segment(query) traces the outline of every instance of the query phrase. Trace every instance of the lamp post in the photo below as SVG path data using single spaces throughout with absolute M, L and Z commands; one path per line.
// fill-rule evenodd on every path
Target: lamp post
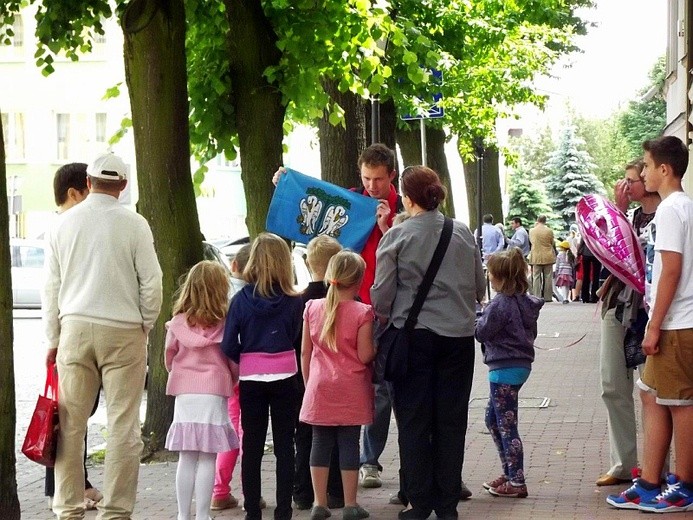
M 380 121 L 379 102 L 379 98 L 377 95 L 372 98 L 371 103 L 371 144 L 374 144 L 380 142 Z
M 371 100 L 371 144 L 380 143 L 380 112 L 379 95 L 376 94 Z M 389 39 L 388 37 L 377 40 L 376 45 L 384 59 L 386 55 Z
M 482 245 L 482 200 L 483 178 L 484 146 L 482 137 L 478 137 L 474 139 L 473 146 L 477 164 L 477 191 L 476 195 L 477 209 L 477 239 L 479 250 L 483 252 Z

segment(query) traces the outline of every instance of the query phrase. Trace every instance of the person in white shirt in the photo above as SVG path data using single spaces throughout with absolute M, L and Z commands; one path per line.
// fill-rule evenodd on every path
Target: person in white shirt
M 87 163 L 69 163 L 62 166 L 56 171 L 53 181 L 53 189 L 55 202 L 59 209 L 55 215 L 56 221 L 68 210 L 86 199 L 89 193 L 87 185 Z M 102 493 L 92 485 L 88 478 L 86 463 L 86 434 L 85 437 L 84 465 L 85 477 L 84 503 L 87 510 L 96 509 L 96 505 L 103 497 Z M 45 494 L 48 498 L 49 507 L 52 507 L 52 501 L 54 493 L 54 468 L 46 467 Z M 99 399 L 98 392 L 90 417 L 96 411 Z
M 693 444 L 690 439 L 693 423 L 693 255 L 693 200 L 683 191 L 682 180 L 688 166 L 689 155 L 687 146 L 675 136 L 664 136 L 643 142 L 645 165 L 642 176 L 647 192 L 657 192 L 662 199 L 655 214 L 651 231 L 655 236 L 655 253 L 653 269 L 649 320 L 642 343 L 642 349 L 646 357 L 645 366 L 637 382 L 643 407 L 644 437 L 642 472 L 640 478 L 635 479 L 632 486 L 618 495 L 609 495 L 606 502 L 617 508 L 636 509 L 647 512 L 684 512 L 693 510 Z M 674 442 L 675 468 L 666 477 L 667 490 L 661 492 L 661 476 L 672 438 Z
M 126 164 L 114 154 L 103 154 L 87 170 L 87 183 L 90 193 L 86 200 L 65 213 L 46 236 L 46 279 L 42 296 L 44 325 L 48 342 L 47 363 L 57 362 L 59 377 L 59 411 L 60 429 L 55 468 L 56 485 L 53 510 L 59 519 L 80 518 L 84 515 L 84 475 L 82 461 L 87 420 L 101 384 L 105 394 L 109 429 L 105 461 L 103 498 L 99 506 L 101 518 L 130 518 L 135 503 L 141 448 L 139 410 L 146 372 L 147 335 L 159 315 L 162 299 L 162 274 L 155 251 L 150 227 L 144 218 L 119 204 L 118 197 L 127 184 Z

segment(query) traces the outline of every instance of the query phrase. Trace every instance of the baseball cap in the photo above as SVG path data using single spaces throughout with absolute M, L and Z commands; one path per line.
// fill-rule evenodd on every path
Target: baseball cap
M 125 180 L 127 177 L 127 167 L 123 160 L 118 156 L 112 153 L 104 153 L 106 154 L 99 155 L 87 169 L 87 174 L 92 177 L 105 180 L 118 181 Z

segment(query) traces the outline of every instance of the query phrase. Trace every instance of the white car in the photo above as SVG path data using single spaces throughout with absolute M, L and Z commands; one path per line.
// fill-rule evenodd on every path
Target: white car
M 13 302 L 13 308 L 41 308 L 40 296 L 43 284 L 44 244 L 42 240 L 20 239 L 10 239 L 11 271 Z
M 311 281 L 311 276 L 305 261 L 306 257 L 306 249 L 305 245 L 295 243 L 291 251 L 292 255 L 294 272 L 294 289 L 300 292 L 304 290 Z M 242 237 L 242 238 L 230 241 L 218 240 L 220 241 L 212 241 L 231 262 L 240 248 L 249 243 L 249 237 Z
M 13 301 L 13 308 L 41 308 L 41 300 L 40 296 L 43 284 L 44 244 L 42 240 L 32 239 L 11 239 L 10 243 L 11 257 L 11 270 Z M 230 267 L 227 259 L 217 247 L 207 243 L 203 243 L 204 255 L 205 259 L 215 261 L 222 264 L 230 277 Z

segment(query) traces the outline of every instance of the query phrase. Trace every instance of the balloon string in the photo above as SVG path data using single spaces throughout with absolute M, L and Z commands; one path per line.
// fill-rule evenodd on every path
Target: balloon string
M 565 345 L 561 346 L 548 348 L 539 346 L 535 344 L 533 348 L 545 351 L 554 351 L 559 350 L 577 345 L 579 343 L 586 337 L 588 333 L 584 333 L 581 337 L 574 341 Z M 596 322 L 597 314 L 600 309 L 601 309 L 602 303 L 600 300 L 595 307 L 595 311 L 593 317 L 593 323 Z
M 552 351 L 559 350 L 565 348 L 571 347 L 581 342 L 587 335 L 587 333 L 585 333 L 578 339 L 568 344 L 562 346 L 549 348 L 542 347 L 535 345 L 534 346 L 535 350 L 536 349 L 547 351 Z

